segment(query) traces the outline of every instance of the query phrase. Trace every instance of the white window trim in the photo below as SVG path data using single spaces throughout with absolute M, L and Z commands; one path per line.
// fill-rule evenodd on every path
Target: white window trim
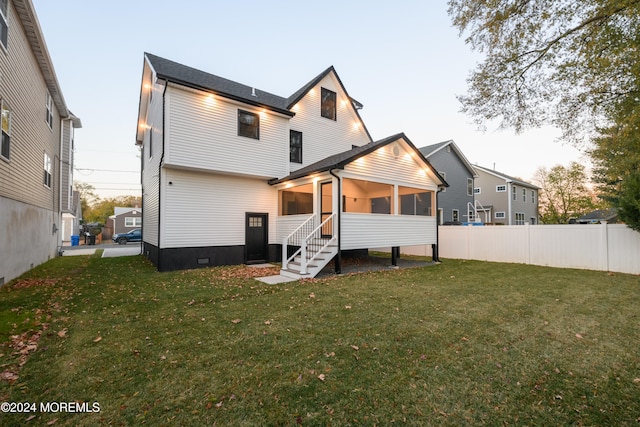
M 506 192 L 507 190 L 507 186 L 505 185 L 497 185 L 496 188 L 496 192 Z
M 526 219 L 525 219 L 526 217 L 524 212 L 516 212 L 515 215 L 515 225 L 525 225 Z M 518 217 L 520 214 L 521 218 L 519 221 Z
M 458 221 L 459 223 L 460 219 L 459 210 L 457 209 L 452 209 L 452 221 L 454 222 Z
M 500 211 L 502 212 L 495 212 L 495 219 L 505 219 L 506 217 L 506 215 L 504 211 Z
M 481 191 L 481 187 L 475 187 L 474 190 L 474 194 L 482 194 Z

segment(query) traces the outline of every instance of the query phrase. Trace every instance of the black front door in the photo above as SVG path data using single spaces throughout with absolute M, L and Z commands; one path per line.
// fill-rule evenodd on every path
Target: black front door
M 265 262 L 267 261 L 268 241 L 268 214 L 264 213 L 246 213 L 246 230 L 245 234 L 246 238 L 245 248 L 247 264 Z

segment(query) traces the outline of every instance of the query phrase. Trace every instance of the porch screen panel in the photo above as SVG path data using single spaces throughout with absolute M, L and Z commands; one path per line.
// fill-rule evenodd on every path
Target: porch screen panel
M 432 202 L 432 192 L 419 189 L 404 187 L 399 187 L 400 209 L 400 215 L 408 215 L 431 216 L 433 215 Z

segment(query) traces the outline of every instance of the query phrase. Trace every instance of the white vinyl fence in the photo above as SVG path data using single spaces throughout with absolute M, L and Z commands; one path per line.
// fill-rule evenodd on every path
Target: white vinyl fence
M 621 224 L 571 225 L 480 226 L 439 226 L 439 258 L 468 259 L 498 262 L 519 263 L 546 266 L 607 271 L 635 274 L 640 274 L 640 234 Z M 402 253 L 420 255 L 431 255 L 431 247 L 423 246 L 402 247 Z

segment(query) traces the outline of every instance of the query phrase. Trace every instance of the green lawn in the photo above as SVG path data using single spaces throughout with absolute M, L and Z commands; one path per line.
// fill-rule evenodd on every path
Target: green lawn
M 255 271 L 238 266 L 158 274 L 143 257 L 101 258 L 95 257 L 58 257 L 0 288 L 0 373 L 0 401 L 37 403 L 37 413 L 0 413 L 1 425 L 140 425 L 426 425 L 637 425 L 640 419 L 640 276 L 507 264 L 446 260 L 440 265 L 267 286 L 248 277 Z M 77 402 L 81 409 L 101 409 L 91 413 L 53 412 L 61 402 Z M 48 413 L 40 412 L 40 405 L 52 402 Z

